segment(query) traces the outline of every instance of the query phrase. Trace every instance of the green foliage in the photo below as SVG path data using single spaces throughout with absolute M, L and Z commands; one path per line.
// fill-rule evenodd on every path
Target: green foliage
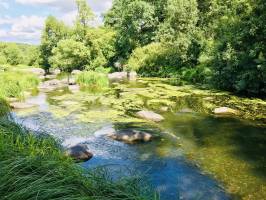
M 88 88 L 91 89 L 99 90 L 107 88 L 109 85 L 109 81 L 106 74 L 101 72 L 103 71 L 102 69 L 98 69 L 98 73 L 97 71 L 85 71 L 80 74 L 78 74 L 76 79 L 78 84 L 80 85 Z
M 16 72 L 9 71 L 5 72 L 1 72 L 0 75 L 0 98 L 4 98 L 13 97 L 21 99 L 24 98 L 24 93 L 26 90 L 33 89 L 37 87 L 39 83 L 39 80 L 35 75 L 27 73 L 21 72 Z
M 45 25 L 45 27 L 42 34 L 42 38 L 40 48 L 40 59 L 41 57 L 40 63 L 43 68 L 48 72 L 51 65 L 49 61 L 52 55 L 52 51 L 54 47 L 56 47 L 58 42 L 63 39 L 67 38 L 69 31 L 68 29 L 63 22 L 59 21 L 54 17 L 53 16 L 49 16 L 46 20 Z
M 88 29 L 87 35 L 85 41 L 86 46 L 90 47 L 91 51 L 91 60 L 88 66 L 87 65 L 87 69 L 92 70 L 93 70 L 99 67 L 108 67 L 108 66 L 112 61 L 115 55 L 115 44 L 116 32 L 111 29 L 105 28 L 90 28 L 92 29 Z
M 2 51 L 2 53 L 1 53 L 4 58 L 1 59 L 3 63 L 4 64 L 9 63 L 7 64 L 15 65 L 19 64 L 21 62 L 22 58 L 22 53 L 17 44 L 13 43 L 0 43 L 0 51 Z
M 265 37 L 266 27 L 264 21 L 266 20 L 266 16 L 264 11 L 266 8 L 265 2 L 259 0 L 252 4 L 246 0 L 244 5 L 242 2 L 235 1 L 231 2 L 232 6 L 226 16 L 221 17 L 219 21 L 219 27 L 217 31 L 217 39 L 215 42 L 215 47 L 213 55 L 212 65 L 215 71 L 213 79 L 213 83 L 220 88 L 247 94 L 260 95 L 266 94 L 266 48 Z
M 57 45 L 52 51 L 52 57 L 51 57 L 49 62 L 51 63 L 54 68 L 58 68 L 65 72 L 71 73 L 70 72 L 75 69 L 80 69 L 78 70 L 84 69 L 86 65 L 89 61 L 90 55 L 90 51 L 83 43 L 75 41 L 71 39 L 67 39 L 65 40 L 60 40 Z
M 39 53 L 38 47 L 36 46 L 24 44 L 9 43 L 5 42 L 0 42 L 0 64 L 5 65 L 10 65 L 14 66 L 21 65 L 32 66 L 36 66 L 38 65 Z
M 128 61 L 127 68 L 130 71 L 136 71 L 140 74 L 144 76 L 157 76 L 162 66 L 167 66 L 167 51 L 168 51 L 162 43 L 151 43 L 149 45 L 135 49 Z
M 86 0 L 76 0 L 77 10 L 78 8 L 78 14 L 76 20 L 74 31 L 74 34 L 73 34 L 76 40 L 80 41 L 84 41 L 85 38 L 89 27 L 89 23 L 94 19 L 94 15 Z
M 148 187 L 143 187 L 142 182 L 138 177 L 130 179 L 126 178 L 114 181 L 108 178 L 108 174 L 104 171 L 94 170 L 87 172 L 77 165 L 69 158 L 66 157 L 57 142 L 50 136 L 41 134 L 37 135 L 12 122 L 4 120 L 0 120 L 0 199 L 7 200 L 31 200 L 35 199 L 46 200 L 82 200 L 89 199 L 93 200 L 102 199 L 115 199 L 144 200 L 153 199 L 149 190 L 144 190 Z
M 154 38 L 157 25 L 157 19 L 155 16 L 155 7 L 151 3 L 144 1 L 138 0 L 130 1 L 125 0 L 121 1 L 115 1 L 112 9 L 106 16 L 106 24 L 115 24 L 114 28 L 118 31 L 117 37 L 116 46 L 118 56 L 123 56 L 127 58 L 129 56 L 133 49 L 150 43 Z M 115 22 L 111 22 L 118 17 L 121 17 Z

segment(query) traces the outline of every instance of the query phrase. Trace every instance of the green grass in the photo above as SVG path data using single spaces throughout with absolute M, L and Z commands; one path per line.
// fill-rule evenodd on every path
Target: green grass
M 24 97 L 24 93 L 26 90 L 33 89 L 37 87 L 39 83 L 39 80 L 35 75 L 23 72 L 13 71 L 8 71 L 4 72 L 0 72 L 0 98 L 5 98 L 3 99 L 10 98 L 14 98 L 23 99 Z
M 10 121 L 2 119 L 0 122 L 0 199 L 3 200 L 64 200 L 117 200 L 121 199 L 136 200 L 157 199 L 148 187 L 144 187 L 142 180 L 138 177 L 132 178 L 124 178 L 114 181 L 110 178 L 105 170 L 95 170 L 87 171 L 76 164 L 70 158 L 66 157 L 57 142 L 50 136 L 40 134 L 40 135 L 33 134 L 24 128 Z
M 109 82 L 106 74 L 105 73 L 101 73 L 93 71 L 85 71 L 78 75 L 77 76 L 77 83 L 82 86 L 92 89 L 99 89 L 97 90 L 108 88 L 109 84 Z

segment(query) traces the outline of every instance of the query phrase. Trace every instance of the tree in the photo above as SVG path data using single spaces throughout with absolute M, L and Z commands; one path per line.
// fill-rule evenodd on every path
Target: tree
M 112 26 L 117 30 L 117 38 L 116 42 L 117 54 L 121 57 L 127 58 L 132 52 L 135 48 L 146 45 L 153 41 L 155 36 L 157 24 L 157 19 L 155 16 L 155 8 L 152 4 L 145 1 L 139 0 L 130 1 L 126 0 L 116 1 L 115 0 L 113 9 L 105 16 L 106 22 L 107 25 Z
M 85 66 L 89 63 L 90 55 L 90 49 L 86 47 L 83 43 L 75 41 L 76 40 L 70 39 L 65 39 L 67 40 L 62 40 L 58 42 L 57 47 L 55 47 L 52 51 L 52 56 L 49 61 L 52 64 L 53 68 L 58 68 L 62 70 L 64 72 L 70 73 L 75 69 L 81 70 L 85 68 Z
M 89 66 L 89 69 L 95 69 L 101 67 L 108 67 L 112 63 L 115 56 L 115 46 L 116 32 L 113 30 L 109 28 L 89 28 L 87 34 L 85 41 L 85 45 L 91 49 L 91 57 Z
M 8 43 L 10 44 L 6 44 L 3 50 L 3 52 L 6 58 L 7 63 L 12 65 L 16 65 L 20 64 L 20 63 L 22 59 L 22 53 L 17 44 L 13 43 Z
M 52 51 L 54 47 L 56 47 L 58 42 L 63 39 L 66 39 L 68 35 L 69 30 L 68 29 L 63 22 L 59 21 L 54 17 L 52 16 L 48 16 L 45 23 L 45 27 L 43 31 L 42 36 L 40 48 L 40 55 L 41 61 L 40 63 L 43 68 L 47 71 L 49 71 L 49 68 L 51 67 L 51 63 L 50 65 L 49 60 L 52 55 Z
M 265 1 L 261 0 L 257 0 L 252 3 L 247 0 L 245 3 L 237 1 L 230 2 L 230 11 L 218 21 L 218 26 L 215 39 L 215 48 L 213 52 L 213 57 L 211 65 L 214 70 L 213 82 L 215 86 L 224 89 L 247 94 L 258 95 L 266 95 L 266 89 L 266 27 L 265 23 L 266 17 L 265 11 L 266 7 Z
M 80 41 L 82 41 L 84 40 L 87 33 L 87 30 L 90 24 L 89 23 L 93 20 L 94 16 L 94 15 L 86 0 L 76 0 L 77 10 L 78 8 L 78 14 L 76 20 L 75 26 L 76 26 L 74 30 L 74 34 L 77 38 L 76 39 Z

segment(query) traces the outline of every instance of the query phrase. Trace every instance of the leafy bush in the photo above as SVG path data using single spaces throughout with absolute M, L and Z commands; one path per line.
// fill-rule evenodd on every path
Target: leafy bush
M 109 85 L 109 81 L 106 74 L 93 71 L 85 71 L 80 74 L 77 75 L 77 79 L 76 79 L 78 84 L 82 86 L 87 87 L 91 89 L 97 89 L 95 90 L 107 88 Z
M 210 81 L 213 75 L 213 73 L 211 69 L 202 65 L 199 65 L 199 66 L 191 68 L 182 68 L 179 73 L 181 77 L 181 79 L 186 81 L 190 83 L 198 83 L 205 84 L 210 83 Z
M 24 96 L 23 92 L 27 91 L 25 90 L 33 89 L 38 86 L 39 82 L 39 80 L 35 75 L 27 73 L 22 72 L 18 72 L 6 71 L 8 72 L 4 72 L 0 73 L 0 98 L 14 97 L 22 99 Z

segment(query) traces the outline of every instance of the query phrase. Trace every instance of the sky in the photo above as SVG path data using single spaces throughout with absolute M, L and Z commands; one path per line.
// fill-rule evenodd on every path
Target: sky
M 76 16 L 77 10 L 75 4 L 75 0 L 0 0 L 0 41 L 14 42 L 34 44 L 40 44 L 40 39 L 41 33 L 44 26 L 44 21 L 48 15 L 52 15 L 65 22 L 66 24 L 71 25 Z M 93 23 L 96 25 L 102 25 L 102 14 L 106 12 L 110 8 L 112 4 L 112 0 L 87 0 L 90 6 L 95 14 L 95 20 Z

